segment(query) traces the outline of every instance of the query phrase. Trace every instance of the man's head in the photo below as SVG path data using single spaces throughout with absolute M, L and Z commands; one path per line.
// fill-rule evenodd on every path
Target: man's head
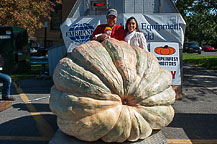
M 109 9 L 106 16 L 107 18 L 107 22 L 110 27 L 112 27 L 116 24 L 117 20 L 117 11 L 114 9 Z

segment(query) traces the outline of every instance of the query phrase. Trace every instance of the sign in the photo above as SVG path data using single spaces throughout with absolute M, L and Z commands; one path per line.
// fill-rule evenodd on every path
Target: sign
M 0 39 L 11 39 L 11 35 L 0 35 Z
M 9 35 L 13 34 L 12 33 L 11 30 L 6 30 L 6 34 Z
M 68 29 L 68 31 L 66 31 L 65 36 L 67 38 L 71 40 L 71 44 L 75 45 L 76 46 L 81 45 L 79 44 L 85 43 L 90 40 L 92 34 L 94 30 L 94 27 L 91 25 L 87 23 L 83 23 L 81 24 L 77 24 L 71 25 Z M 70 51 L 75 47 L 71 47 L 67 50 Z
M 181 85 L 181 81 L 180 66 L 179 50 L 179 46 L 178 43 L 166 42 L 151 42 L 150 45 L 150 52 L 152 52 L 156 57 L 157 58 L 160 65 L 160 67 L 164 68 L 171 72 L 172 80 L 172 85 Z
M 47 28 L 48 26 L 48 22 L 46 20 L 44 23 L 44 27 Z

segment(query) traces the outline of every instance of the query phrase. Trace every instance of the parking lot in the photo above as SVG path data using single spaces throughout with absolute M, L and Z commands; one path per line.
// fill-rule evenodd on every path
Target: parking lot
M 163 133 L 167 139 L 167 142 L 171 144 L 217 144 L 217 133 L 216 129 L 217 115 L 217 75 L 216 71 L 209 71 L 203 68 L 196 67 L 189 65 L 184 65 L 184 72 L 183 95 L 183 99 L 176 101 L 173 105 L 176 113 L 173 122 L 168 126 L 162 130 Z M 53 84 L 52 79 L 21 79 L 14 83 L 11 92 L 17 99 L 16 101 L 12 103 L 12 107 L 4 111 L 0 112 L 0 144 L 47 144 L 58 129 L 56 122 L 56 116 L 50 112 L 49 105 L 50 88 Z
M 48 143 L 49 140 L 53 135 L 57 129 L 56 121 L 56 117 L 50 112 L 49 105 L 49 98 L 50 88 L 53 84 L 51 80 L 29 79 L 23 79 L 14 84 L 10 93 L 16 97 L 16 101 L 12 103 L 12 107 L 6 110 L 1 112 L 0 119 L 0 144 L 23 143 L 30 143 L 39 144 Z

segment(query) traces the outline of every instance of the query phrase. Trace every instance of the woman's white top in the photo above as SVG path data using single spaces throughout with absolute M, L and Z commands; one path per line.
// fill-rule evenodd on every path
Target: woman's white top
M 134 31 L 126 35 L 125 40 L 126 42 L 132 46 L 136 46 L 141 48 L 147 51 L 148 51 L 147 47 L 146 40 L 143 33 Z

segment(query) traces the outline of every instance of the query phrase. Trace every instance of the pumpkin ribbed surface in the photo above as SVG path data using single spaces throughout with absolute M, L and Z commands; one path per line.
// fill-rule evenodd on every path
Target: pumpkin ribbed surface
M 53 75 L 54 85 L 51 90 L 50 107 L 53 113 L 57 115 L 57 124 L 62 131 L 67 134 L 86 141 L 94 141 L 101 139 L 106 142 L 122 142 L 126 140 L 131 141 L 135 141 L 139 139 L 143 139 L 151 135 L 153 129 L 160 129 L 168 125 L 172 120 L 174 116 L 174 111 L 171 105 L 175 100 L 175 93 L 171 86 L 171 75 L 167 70 L 160 68 L 157 60 L 152 53 L 146 52 L 142 49 L 137 47 L 132 47 L 125 42 L 113 39 L 109 39 L 101 43 L 93 41 L 81 45 L 75 48 L 68 57 L 62 59 L 58 64 Z

